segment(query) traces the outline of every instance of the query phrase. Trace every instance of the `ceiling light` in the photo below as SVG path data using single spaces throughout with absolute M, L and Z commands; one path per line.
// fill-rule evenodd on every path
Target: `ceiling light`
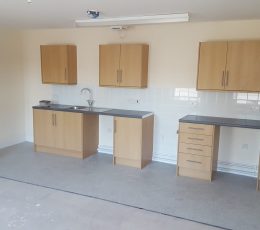
M 29 4 L 32 4 L 32 0 L 27 0 L 28 5 Z
M 89 10 L 86 12 L 89 17 L 94 19 L 95 18 L 99 17 L 100 12 L 96 10 Z
M 181 22 L 185 22 L 189 21 L 189 15 L 188 13 L 185 13 L 181 14 L 170 14 L 160 15 L 146 16 L 128 17 L 108 18 L 95 18 L 84 20 L 75 20 L 75 22 L 76 26 L 81 27 L 105 26 L 128 25 L 136 25 L 151 24 L 164 23 Z

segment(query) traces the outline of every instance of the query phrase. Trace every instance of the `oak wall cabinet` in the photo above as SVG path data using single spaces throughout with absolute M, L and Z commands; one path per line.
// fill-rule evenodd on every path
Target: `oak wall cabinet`
M 185 176 L 207 180 L 212 181 L 213 172 L 216 171 L 217 165 L 218 154 L 219 136 L 219 126 L 199 124 L 187 123 L 179 122 L 179 138 L 178 145 L 177 168 L 177 176 Z
M 142 169 L 146 165 L 152 160 L 153 146 L 153 136 L 154 116 L 152 115 L 145 118 L 139 119 L 135 118 L 119 117 L 114 117 L 114 144 L 113 163 L 117 164 L 130 166 Z
M 122 87 L 126 87 L 143 88 L 147 87 L 148 75 L 148 64 L 149 46 L 145 44 L 110 44 L 106 45 L 99 45 L 99 86 Z
M 98 115 L 85 114 L 79 113 L 56 111 L 48 110 L 34 109 L 33 112 L 34 140 L 35 147 L 35 151 L 40 152 L 44 152 L 53 153 L 80 158 L 84 158 L 95 153 L 96 153 L 98 144 L 98 130 L 99 124 Z
M 77 50 L 75 45 L 40 45 L 41 55 L 41 67 L 42 79 L 42 83 L 53 84 L 77 84 Z
M 199 53 L 198 71 L 197 82 L 197 90 L 216 90 L 235 91 L 256 92 L 260 92 L 260 41 L 253 41 L 227 41 L 205 42 L 200 42 Z

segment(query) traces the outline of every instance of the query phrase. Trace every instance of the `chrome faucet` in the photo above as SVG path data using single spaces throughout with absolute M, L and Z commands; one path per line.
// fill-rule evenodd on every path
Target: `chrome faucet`
M 89 88 L 82 88 L 80 92 L 82 94 L 86 92 L 86 90 L 89 94 L 89 99 L 87 101 L 89 105 L 89 107 L 92 107 L 94 103 L 93 97 L 93 93 L 91 89 Z

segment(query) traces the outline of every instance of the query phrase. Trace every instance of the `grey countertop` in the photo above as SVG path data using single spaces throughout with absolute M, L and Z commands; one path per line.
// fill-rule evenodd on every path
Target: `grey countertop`
M 244 128 L 256 129 L 260 129 L 260 120 L 243 119 L 233 118 L 216 117 L 208 116 L 188 115 L 184 117 L 180 119 L 179 118 L 179 122 L 193 123 L 201 124 L 205 124 L 221 126 L 235 127 Z
M 50 110 L 61 111 L 70 112 L 83 113 L 94 114 L 112 116 L 125 117 L 134 118 L 138 118 L 140 119 L 153 115 L 153 113 L 148 111 L 125 110 L 121 109 L 103 108 L 94 107 L 92 108 L 88 107 L 80 109 L 75 110 L 70 108 L 74 106 L 74 105 L 53 104 L 52 104 L 48 105 L 41 105 L 33 106 L 33 109 L 39 109 Z

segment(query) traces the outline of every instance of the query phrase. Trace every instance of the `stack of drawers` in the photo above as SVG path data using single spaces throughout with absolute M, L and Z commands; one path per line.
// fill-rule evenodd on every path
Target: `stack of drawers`
M 216 170 L 217 164 L 217 158 L 219 138 L 219 127 L 212 125 L 197 124 L 191 123 L 182 123 L 182 121 L 179 125 L 179 137 L 178 150 L 177 173 L 178 176 L 187 176 L 195 178 L 203 179 L 212 181 L 212 171 Z

